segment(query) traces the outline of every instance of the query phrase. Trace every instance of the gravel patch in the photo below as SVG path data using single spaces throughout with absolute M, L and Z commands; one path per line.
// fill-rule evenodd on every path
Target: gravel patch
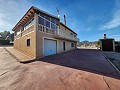
M 116 52 L 103 52 L 106 57 L 119 69 L 120 72 L 120 53 Z

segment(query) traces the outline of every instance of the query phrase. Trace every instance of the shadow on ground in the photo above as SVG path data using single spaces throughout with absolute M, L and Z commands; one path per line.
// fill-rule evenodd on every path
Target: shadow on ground
M 118 79 L 120 79 L 120 74 L 114 69 L 110 63 L 106 60 L 101 51 L 94 50 L 84 49 L 79 49 L 71 51 L 65 53 L 54 55 L 45 57 L 38 60 L 36 61 L 40 61 L 49 63 L 58 65 L 67 67 L 76 69 L 85 71 L 93 73 L 102 75 Z

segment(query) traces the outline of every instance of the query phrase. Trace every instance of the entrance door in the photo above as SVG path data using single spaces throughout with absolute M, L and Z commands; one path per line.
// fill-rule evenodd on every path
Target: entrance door
M 65 40 L 63 43 L 63 49 L 65 52 Z

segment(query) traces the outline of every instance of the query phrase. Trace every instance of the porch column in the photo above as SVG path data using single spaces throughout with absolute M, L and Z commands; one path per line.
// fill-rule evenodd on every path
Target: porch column
M 115 53 L 115 41 L 113 39 L 113 50 Z
M 35 30 L 39 31 L 38 30 L 38 14 L 36 12 L 34 17 L 35 19 L 34 18 L 35 21 Z

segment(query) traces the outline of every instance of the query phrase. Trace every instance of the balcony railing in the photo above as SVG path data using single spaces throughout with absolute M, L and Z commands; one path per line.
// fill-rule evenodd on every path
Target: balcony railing
M 64 30 L 58 29 L 56 33 L 59 37 L 63 37 L 63 38 L 75 41 L 79 41 L 80 40 L 76 37 L 77 36 L 73 34 L 71 35 L 72 34 L 68 31 L 66 31 Z
M 71 33 L 69 31 L 61 30 L 58 28 L 56 30 L 52 29 L 49 28 L 40 24 L 39 23 L 38 30 L 39 31 L 51 34 L 53 34 L 55 37 L 56 38 L 66 39 L 75 41 L 79 41 L 80 40 L 76 37 L 75 37 L 74 33 L 72 36 Z
M 55 34 L 55 31 L 57 30 L 51 29 L 49 28 L 40 24 L 38 26 L 38 31 L 39 31 L 51 34 Z

